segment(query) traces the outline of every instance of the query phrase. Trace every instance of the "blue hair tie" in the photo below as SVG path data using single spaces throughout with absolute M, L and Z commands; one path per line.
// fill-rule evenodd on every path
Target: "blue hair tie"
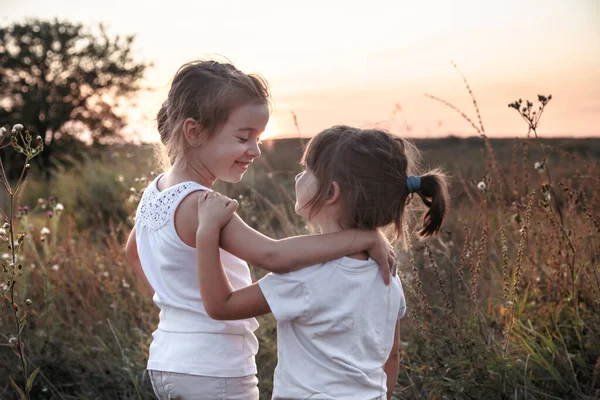
M 421 184 L 421 178 L 418 176 L 408 176 L 408 177 L 406 181 L 406 185 L 409 193 L 413 193 L 419 190 L 420 190 Z

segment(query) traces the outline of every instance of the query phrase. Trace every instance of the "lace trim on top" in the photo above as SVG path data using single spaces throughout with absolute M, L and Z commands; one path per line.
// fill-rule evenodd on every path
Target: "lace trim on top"
M 136 222 L 152 230 L 158 230 L 165 226 L 174 212 L 178 205 L 180 200 L 188 194 L 195 190 L 208 190 L 205 187 L 194 182 L 184 182 L 170 187 L 160 192 L 156 186 L 158 179 L 145 191 L 142 196 L 140 208 L 136 216 Z

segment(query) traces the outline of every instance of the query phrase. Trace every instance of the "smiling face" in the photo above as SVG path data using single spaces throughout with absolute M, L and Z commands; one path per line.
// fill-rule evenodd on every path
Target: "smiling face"
M 200 168 L 207 171 L 213 178 L 232 183 L 239 182 L 250 165 L 261 153 L 259 146 L 261 133 L 265 130 L 269 117 L 269 111 L 266 104 L 251 103 L 239 107 L 233 111 L 221 129 L 208 138 L 208 134 L 205 130 L 198 138 L 197 145 L 193 145 L 186 154 L 186 162 L 196 169 Z

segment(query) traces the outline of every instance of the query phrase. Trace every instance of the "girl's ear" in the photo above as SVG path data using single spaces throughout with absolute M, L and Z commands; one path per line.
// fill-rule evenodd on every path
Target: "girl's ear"
M 183 124 L 183 131 L 187 144 L 191 147 L 200 147 L 204 142 L 207 135 L 205 134 L 207 133 L 203 126 L 194 119 L 192 118 L 187 118 Z
M 325 201 L 325 205 L 331 205 L 339 201 L 341 193 L 340 192 L 340 188 L 338 183 L 334 181 L 334 183 L 333 181 L 329 190 L 328 199 Z

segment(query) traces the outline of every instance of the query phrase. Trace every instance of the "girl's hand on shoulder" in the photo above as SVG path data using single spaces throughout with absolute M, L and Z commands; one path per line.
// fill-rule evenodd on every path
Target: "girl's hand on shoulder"
M 237 201 L 229 198 L 216 192 L 209 192 L 207 191 L 202 193 L 198 197 L 198 232 L 214 231 L 216 230 L 220 231 L 229 221 L 237 209 L 238 205 Z
M 373 244 L 367 251 L 372 259 L 377 262 L 384 275 L 384 280 L 387 286 L 389 284 L 391 275 L 395 275 L 397 272 L 397 260 L 395 251 L 383 233 L 378 230 L 373 231 L 374 236 L 373 240 Z

